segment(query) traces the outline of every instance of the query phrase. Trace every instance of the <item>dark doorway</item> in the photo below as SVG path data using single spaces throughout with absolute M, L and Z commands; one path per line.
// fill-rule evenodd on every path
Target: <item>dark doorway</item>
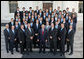
M 45 9 L 49 9 L 51 6 L 53 10 L 53 3 L 43 3 L 43 8 Z

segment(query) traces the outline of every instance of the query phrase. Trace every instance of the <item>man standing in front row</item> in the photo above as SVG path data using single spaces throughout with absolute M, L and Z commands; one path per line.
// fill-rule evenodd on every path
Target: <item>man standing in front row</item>
M 41 53 L 42 51 L 42 47 L 43 45 L 43 53 L 45 53 L 45 42 L 47 42 L 46 35 L 45 25 L 43 24 L 42 23 L 41 28 L 39 31 L 39 39 L 36 41 L 39 41 L 39 53 Z
M 33 29 L 30 27 L 30 23 L 28 23 L 28 28 L 27 28 L 25 33 L 26 35 L 26 46 L 28 56 L 29 54 L 29 48 L 31 53 L 32 51 L 32 45 L 33 41 L 34 33 Z
M 59 37 L 58 38 L 60 41 L 60 48 L 61 56 L 64 55 L 65 51 L 65 40 L 66 28 L 65 28 L 63 23 L 61 23 L 61 28 L 59 32 Z
M 9 53 L 10 47 L 10 31 L 9 26 L 10 25 L 6 24 L 6 29 L 4 31 L 5 39 L 6 49 L 7 53 Z
M 66 52 L 69 52 L 69 49 L 71 49 L 71 51 L 69 55 L 72 55 L 73 53 L 73 44 L 74 34 L 74 30 L 72 29 L 72 25 L 70 25 L 70 27 L 68 31 L 67 40 L 67 48 Z
M 51 23 L 51 26 L 49 34 L 50 42 L 50 52 L 52 52 L 55 56 L 57 49 L 57 29 L 54 28 L 54 23 Z M 54 50 L 53 52 L 53 48 L 54 46 Z
M 26 36 L 25 35 L 24 25 L 22 23 L 21 28 L 18 32 L 19 41 L 20 45 L 20 53 L 23 54 L 24 54 L 24 45 L 26 44 L 25 41 L 26 37 L 25 39 Z

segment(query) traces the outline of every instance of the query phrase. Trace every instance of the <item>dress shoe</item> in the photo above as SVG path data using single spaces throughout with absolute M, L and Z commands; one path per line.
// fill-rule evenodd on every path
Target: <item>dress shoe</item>
M 16 50 L 16 52 L 19 52 L 19 50 Z
M 64 51 L 67 52 L 69 52 L 69 50 Z
M 12 52 L 11 54 L 13 55 L 15 53 Z
M 9 51 L 6 52 L 9 53 Z
M 70 55 L 74 54 L 72 53 L 68 54 Z

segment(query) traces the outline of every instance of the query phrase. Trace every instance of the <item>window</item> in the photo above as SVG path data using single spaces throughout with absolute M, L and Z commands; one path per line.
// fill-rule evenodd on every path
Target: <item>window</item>
M 79 1 L 79 11 L 77 12 L 82 13 L 83 13 L 83 1 Z
M 9 1 L 9 7 L 10 13 L 14 13 L 15 12 L 17 7 L 18 7 L 18 5 L 17 1 Z

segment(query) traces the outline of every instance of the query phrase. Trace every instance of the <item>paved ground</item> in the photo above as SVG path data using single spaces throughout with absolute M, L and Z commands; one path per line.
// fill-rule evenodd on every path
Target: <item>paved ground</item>
M 11 55 L 11 53 L 6 53 L 5 46 L 4 36 L 3 33 L 4 27 L 1 26 L 1 58 L 25 58 L 26 57 L 30 58 L 39 57 L 37 58 L 41 57 L 39 58 L 43 57 L 48 58 L 46 57 L 51 58 L 59 58 L 57 57 L 61 58 L 83 58 L 83 22 L 82 21 L 78 21 L 77 26 L 77 30 L 75 34 L 74 43 L 74 51 L 73 55 L 69 56 L 71 55 L 67 55 L 70 53 L 66 53 L 65 56 L 61 57 L 59 55 L 59 53 L 56 55 L 55 56 L 47 52 L 46 54 L 41 53 L 40 55 L 38 52 L 36 52 L 38 49 L 33 49 L 35 52 L 34 53 L 30 53 L 29 57 L 28 55 L 20 55 L 22 54 L 15 52 L 17 51 L 14 51 L 14 55 Z

